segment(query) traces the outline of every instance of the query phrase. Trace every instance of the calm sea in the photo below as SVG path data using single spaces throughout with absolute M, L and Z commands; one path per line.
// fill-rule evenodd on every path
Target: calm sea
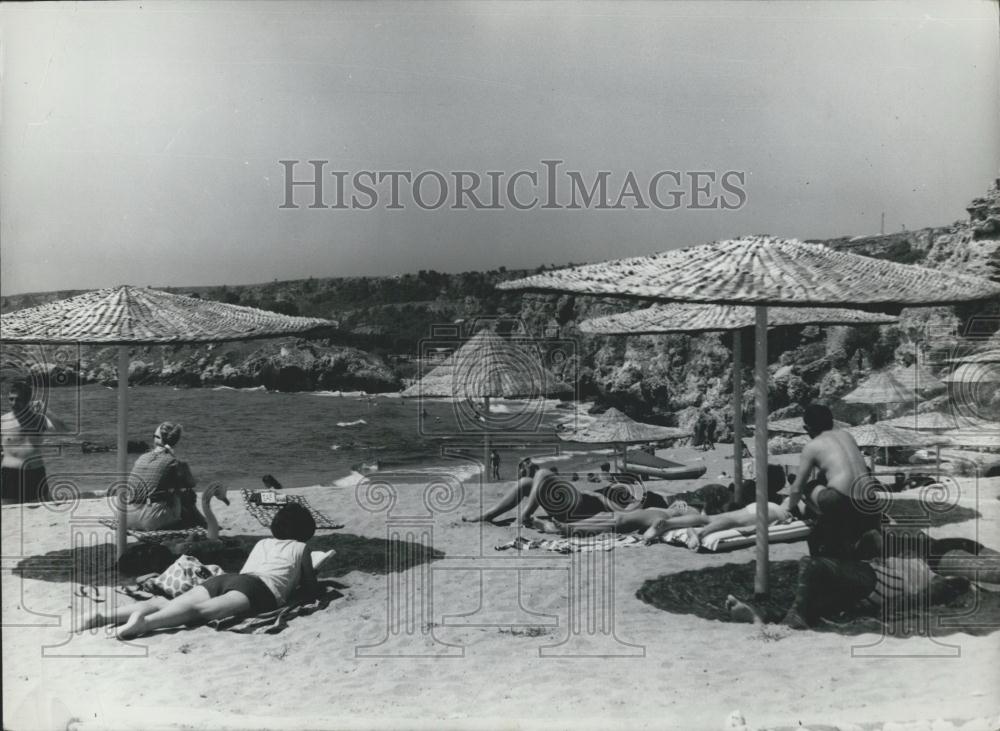
M 190 465 L 201 487 L 217 479 L 234 488 L 261 486 L 261 475 L 271 474 L 287 487 L 350 482 L 353 466 L 380 460 L 383 469 L 448 469 L 466 480 L 479 472 L 472 460 L 482 457 L 482 422 L 471 405 L 457 402 L 322 392 L 280 393 L 260 390 L 192 389 L 150 386 L 129 389 L 129 439 L 151 441 L 156 424 L 168 419 L 182 424 L 185 431 L 176 453 Z M 74 435 L 46 448 L 46 466 L 50 476 L 62 475 L 74 480 L 83 490 L 106 490 L 116 462 L 115 452 L 83 454 L 82 441 L 114 446 L 116 440 L 117 391 L 97 385 L 51 390 L 48 409 L 74 428 Z M 510 480 L 517 460 L 529 454 L 551 454 L 556 424 L 584 420 L 575 404 L 541 401 L 528 406 L 521 402 L 499 402 L 491 410 L 491 425 L 510 431 L 518 429 L 523 436 L 498 440 L 502 457 L 502 477 Z M 581 445 L 570 445 L 570 453 L 563 447 L 561 461 L 570 455 L 574 462 L 597 464 L 604 456 L 583 454 Z

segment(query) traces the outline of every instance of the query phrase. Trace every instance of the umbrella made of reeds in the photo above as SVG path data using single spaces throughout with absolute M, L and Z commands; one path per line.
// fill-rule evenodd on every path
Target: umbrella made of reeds
M 500 288 L 719 304 L 755 305 L 756 349 L 756 465 L 758 474 L 767 474 L 767 343 L 768 307 L 796 306 L 861 307 L 893 312 L 905 306 L 937 305 L 1000 298 L 1000 285 L 980 278 L 876 259 L 790 239 L 755 236 L 663 252 L 658 254 L 551 271 L 499 284 Z M 767 493 L 765 481 L 759 480 L 757 496 L 757 557 L 755 590 L 766 594 L 768 565 L 767 520 Z
M 741 330 L 755 326 L 755 309 L 747 306 L 665 303 L 638 310 L 586 320 L 580 323 L 581 332 L 592 334 L 619 334 L 632 335 L 731 331 L 733 352 L 732 379 L 733 443 L 733 471 L 735 484 L 742 484 L 743 415 L 742 410 L 742 347 Z M 886 324 L 899 321 L 894 316 L 840 308 L 775 308 L 769 322 L 770 326 L 821 324 Z
M 490 448 L 489 418 L 491 398 L 537 399 L 551 396 L 572 394 L 572 387 L 564 383 L 543 365 L 542 355 L 537 343 L 524 339 L 502 337 L 487 328 L 474 335 L 440 364 L 403 392 L 404 397 L 435 397 L 483 403 L 484 444 L 484 476 L 488 471 Z
M 923 435 L 910 429 L 903 429 L 880 421 L 873 424 L 860 425 L 846 430 L 861 448 L 887 449 L 891 447 L 908 447 L 921 448 L 931 446 L 939 446 L 950 442 L 945 438 L 940 436 Z M 874 472 L 874 452 L 870 466 Z
M 899 366 L 891 370 L 892 375 L 903 384 L 917 391 L 933 391 L 943 389 L 946 385 L 931 372 L 929 368 L 919 359 L 908 366 Z
M 873 374 L 865 379 L 853 390 L 841 398 L 844 401 L 850 403 L 860 403 L 877 405 L 895 403 L 916 402 L 918 395 L 915 390 L 902 383 L 902 382 L 888 370 Z
M 797 434 L 806 434 L 807 430 L 801 417 L 797 418 L 777 419 L 768 421 L 768 431 L 771 432 Z M 838 420 L 834 420 L 834 428 L 845 429 L 850 428 L 850 424 Z
M 977 353 L 953 357 L 947 360 L 953 363 L 1000 363 L 1000 350 L 994 349 Z
M 566 441 L 586 443 L 598 443 L 613 444 L 622 448 L 622 472 L 626 469 L 626 445 L 654 442 L 686 436 L 688 432 L 678 428 L 650 424 L 637 421 L 612 406 L 587 426 L 578 430 L 558 433 L 559 437 Z
M 1000 363 L 983 360 L 975 362 L 965 362 L 959 365 L 942 379 L 945 383 L 966 386 L 989 383 L 1000 383 Z
M 913 413 L 897 417 L 880 422 L 891 426 L 919 431 L 932 431 L 937 432 L 957 428 L 958 424 L 954 415 L 944 413 L 940 411 L 930 411 L 921 413 Z
M 146 288 L 122 286 L 114 288 L 93 291 L 0 316 L 0 333 L 4 342 L 32 344 L 89 344 L 118 346 L 118 388 L 117 467 L 124 480 L 127 475 L 127 423 L 129 346 L 140 345 L 218 342 L 267 338 L 300 333 L 335 324 L 321 319 L 288 316 L 254 308 L 210 301 Z M 120 499 L 116 542 L 119 556 L 124 550 L 127 539 L 125 505 Z

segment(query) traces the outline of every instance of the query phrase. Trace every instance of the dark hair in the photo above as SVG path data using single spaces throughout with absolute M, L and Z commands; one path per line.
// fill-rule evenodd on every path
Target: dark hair
M 29 381 L 22 379 L 16 379 L 11 382 L 9 388 L 9 392 L 13 393 L 16 392 L 24 394 L 29 399 L 31 398 L 33 391 L 32 387 Z
M 803 417 L 804 422 L 807 428 L 814 432 L 823 432 L 833 429 L 833 416 L 831 410 L 827 406 L 819 404 L 810 404 L 805 409 Z
M 315 520 L 309 511 L 299 503 L 287 503 L 278 510 L 271 522 L 271 531 L 274 538 L 281 540 L 294 540 L 305 542 L 312 538 L 316 530 Z
M 538 464 L 531 462 L 528 468 L 529 470 L 529 476 L 532 477 L 541 469 Z
M 610 462 L 605 462 L 600 465 L 600 467 L 601 471 L 606 472 L 610 472 L 611 468 Z

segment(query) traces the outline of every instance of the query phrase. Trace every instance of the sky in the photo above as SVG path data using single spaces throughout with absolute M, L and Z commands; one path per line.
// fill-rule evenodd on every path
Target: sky
M 0 14 L 0 294 L 116 286 L 192 286 L 265 282 L 280 279 L 524 267 L 600 260 L 647 253 L 753 233 L 805 238 L 871 234 L 894 231 L 946 224 L 966 217 L 965 204 L 985 191 L 1000 169 L 1000 59 L 996 2 L 626 2 L 530 3 L 250 2 L 193 4 L 167 1 L 154 3 L 4 4 Z M 501 182 L 496 209 L 456 208 L 456 171 L 479 175 L 478 199 L 490 205 L 489 172 Z M 324 208 L 312 208 L 312 187 L 296 186 L 288 208 L 283 160 L 292 160 L 295 180 L 312 178 L 308 160 L 323 160 Z M 588 190 L 604 170 L 608 193 L 570 210 L 573 171 Z M 396 208 L 390 207 L 388 177 L 374 187 L 374 175 L 404 171 Z M 557 160 L 555 207 L 544 209 L 548 160 Z M 649 198 L 653 180 L 661 203 L 679 200 L 677 207 L 657 208 Z M 358 175 L 379 195 L 375 202 L 355 185 Z M 335 209 L 337 179 L 344 182 L 343 206 Z M 441 179 L 448 188 L 444 204 L 435 208 Z M 632 174 L 631 196 L 619 196 Z

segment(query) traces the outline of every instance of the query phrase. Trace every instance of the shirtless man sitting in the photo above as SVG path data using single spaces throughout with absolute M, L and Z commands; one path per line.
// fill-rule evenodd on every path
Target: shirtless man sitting
M 869 473 L 862 454 L 854 439 L 845 431 L 834 429 L 832 412 L 825 405 L 811 404 L 804 410 L 804 425 L 811 439 L 802 452 L 796 478 L 790 489 L 789 500 L 793 513 L 797 512 L 803 492 L 807 493 L 816 523 L 808 540 L 811 555 L 838 558 L 869 558 L 861 544 L 861 539 L 867 532 L 880 529 L 880 515 L 873 512 L 864 512 L 859 505 L 873 504 L 871 492 L 877 483 Z
M 57 418 L 45 415 L 39 402 L 32 402 L 32 389 L 28 381 L 18 380 L 11 383 L 8 394 L 11 411 L 0 416 L 0 435 L 2 439 L 3 455 L 0 461 L 0 496 L 3 504 L 48 501 L 49 495 L 41 447 L 42 435 L 47 432 L 68 432 L 66 425 Z

